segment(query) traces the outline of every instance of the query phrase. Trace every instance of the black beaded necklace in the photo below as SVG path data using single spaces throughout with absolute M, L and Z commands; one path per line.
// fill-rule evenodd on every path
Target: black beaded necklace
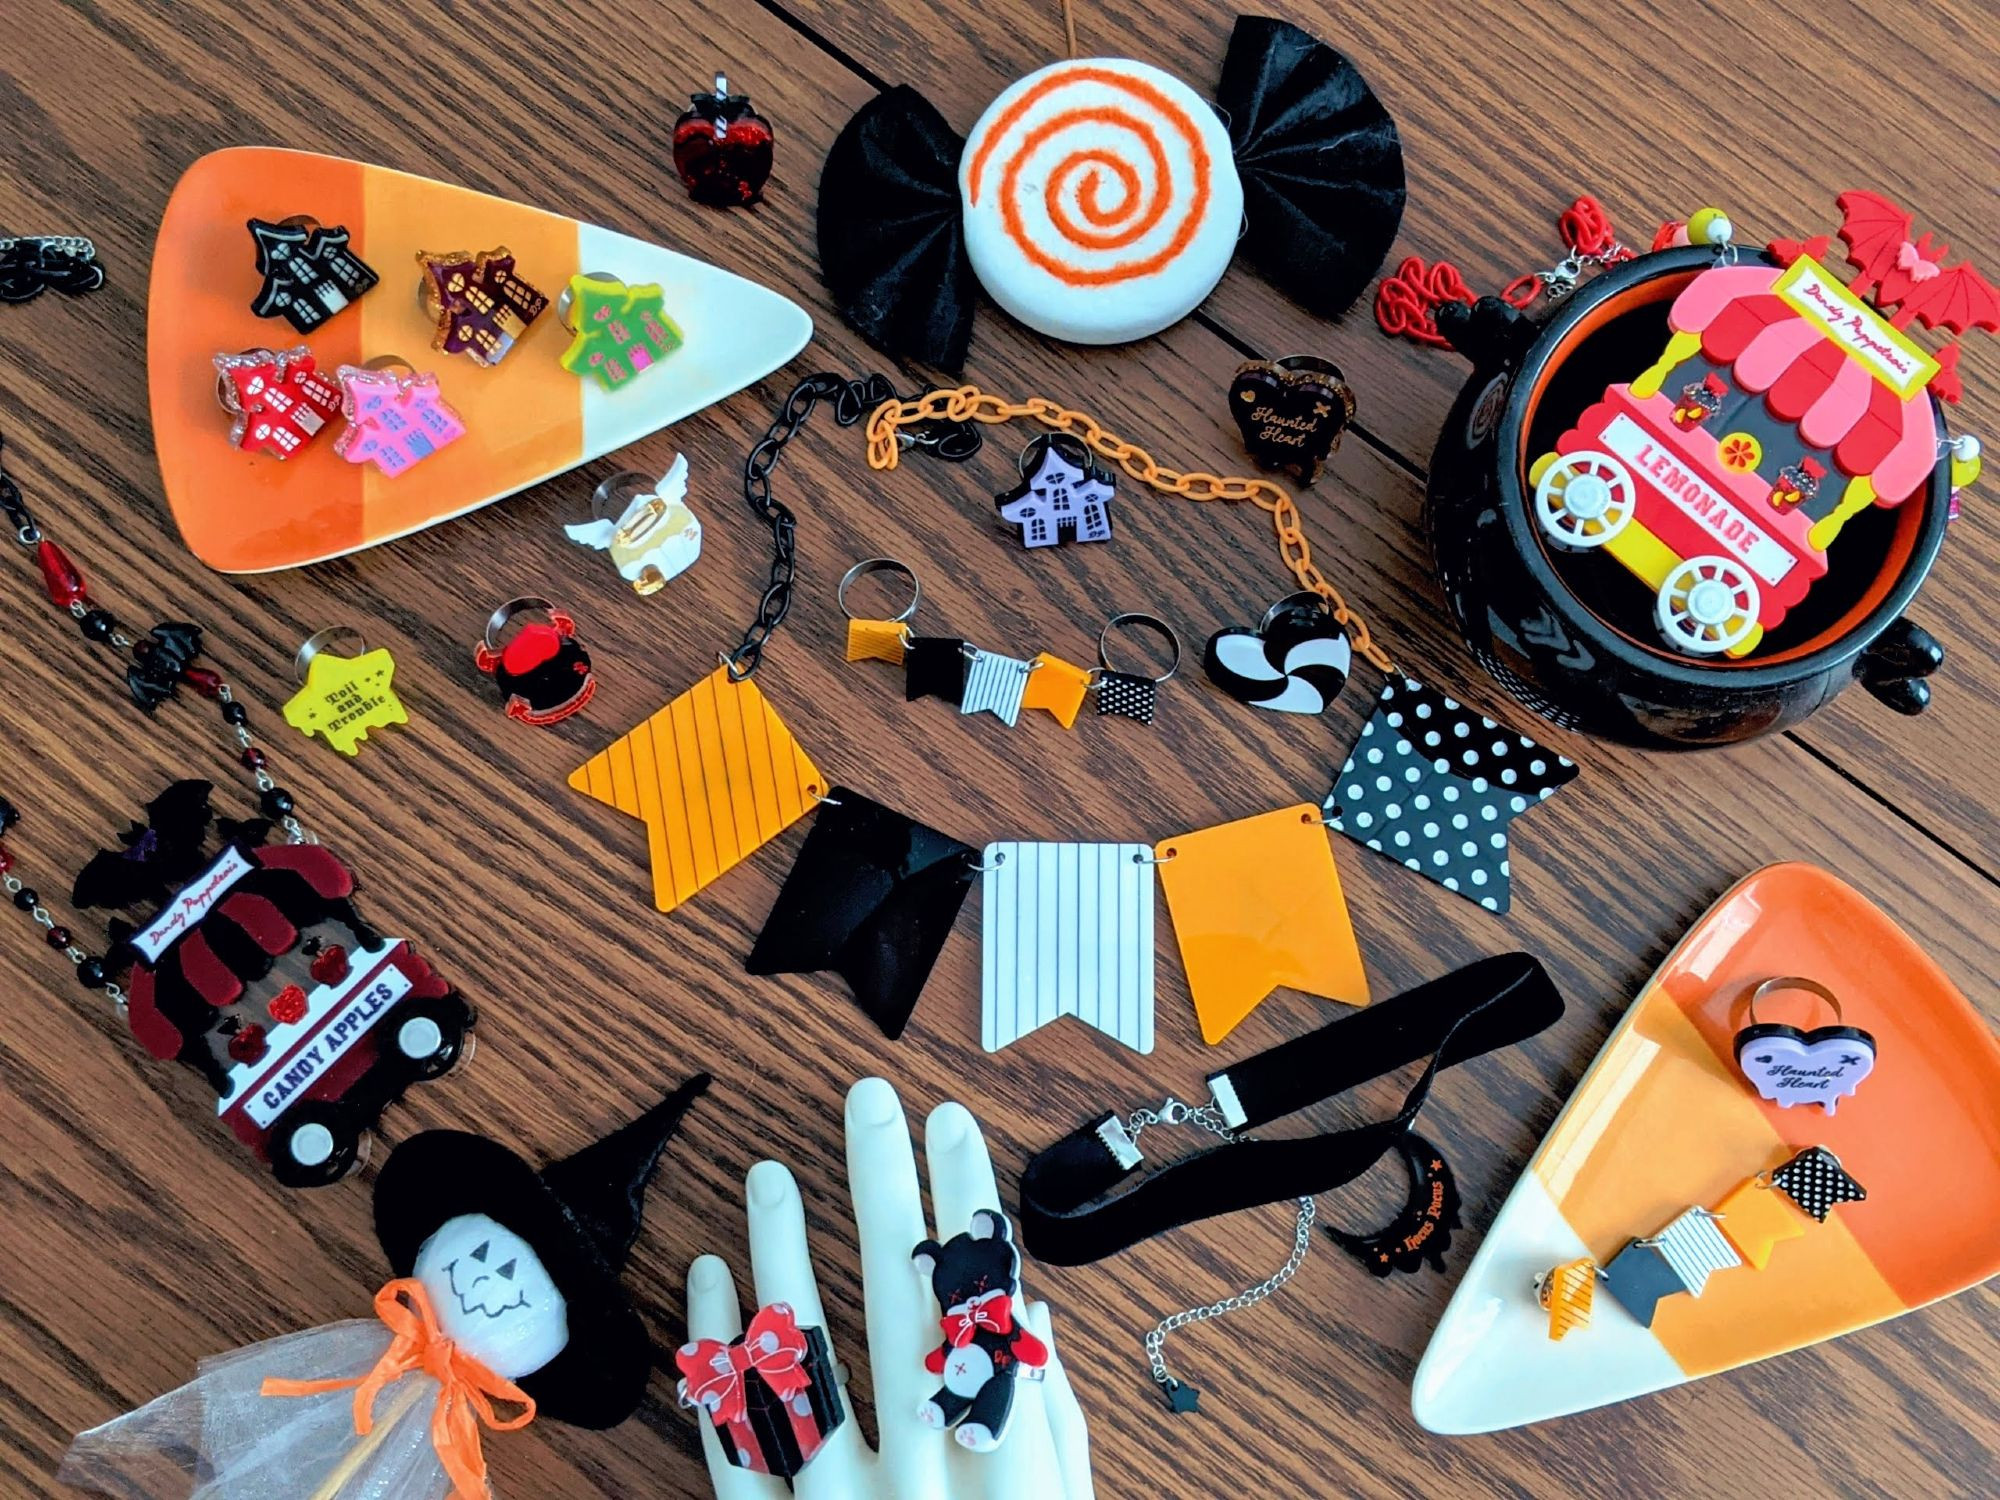
M 179 621 L 161 622 L 140 636 L 92 600 L 85 578 L 66 554 L 44 535 L 13 478 L 4 470 L 4 436 L 0 436 L 0 503 L 18 545 L 33 552 L 49 601 L 72 616 L 85 639 L 126 656 L 125 683 L 134 703 L 149 716 L 184 686 L 219 705 L 220 719 L 236 741 L 238 757 L 258 788 L 260 810 L 295 844 L 317 842 L 296 816 L 296 800 L 270 773 L 266 752 L 254 743 L 247 712 L 219 671 L 198 664 L 203 635 L 199 626 Z M 15 873 L 13 852 L 0 841 L 0 883 L 16 907 L 44 929 L 46 942 L 71 960 L 79 982 L 88 990 L 104 992 L 122 1008 L 126 1000 L 106 961 L 76 944 L 71 929 L 57 922 L 38 893 Z M 0 796 L 0 840 L 21 822 L 20 810 L 10 801 Z

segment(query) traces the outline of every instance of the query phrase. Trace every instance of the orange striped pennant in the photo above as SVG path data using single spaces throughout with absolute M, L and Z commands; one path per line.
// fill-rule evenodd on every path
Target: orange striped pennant
M 825 779 L 751 680 L 733 681 L 722 666 L 577 769 L 569 778 L 570 786 L 647 824 L 656 908 L 670 912 L 803 817 L 825 793 Z
M 1550 1315 L 1549 1338 L 1559 1341 L 1573 1330 L 1588 1327 L 1590 1322 L 1597 1270 L 1593 1261 L 1587 1257 L 1556 1266 L 1546 1274 L 1539 1289 L 1539 1299 Z

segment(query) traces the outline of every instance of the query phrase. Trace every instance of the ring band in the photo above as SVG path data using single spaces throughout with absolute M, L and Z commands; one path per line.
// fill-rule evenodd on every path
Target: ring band
M 351 626 L 337 625 L 315 632 L 302 643 L 295 655 L 295 671 L 299 681 L 305 682 L 312 661 L 336 640 L 351 637 L 359 647 L 358 654 L 367 652 L 367 641 L 361 631 Z
M 908 579 L 912 589 L 912 597 L 900 612 L 881 618 L 893 624 L 907 621 L 916 613 L 921 597 L 921 584 L 913 569 L 899 560 L 887 557 L 875 557 L 858 562 L 845 573 L 837 589 L 837 601 L 844 615 L 851 620 L 860 618 L 848 607 L 847 596 L 850 588 L 861 579 L 879 573 L 889 573 Z
M 496 608 L 488 620 L 482 639 L 488 650 L 498 652 L 499 644 L 495 637 L 502 630 L 519 614 L 538 611 L 553 616 L 555 612 L 553 605 L 545 599 L 531 596 L 513 599 Z
M 1277 616 L 1298 609 L 1306 608 L 1331 616 L 1331 611 L 1325 598 L 1314 590 L 1296 590 L 1277 601 L 1266 610 L 1259 624 L 1259 632 L 1266 630 Z
M 1159 617 L 1143 612 L 1123 612 L 1112 617 L 1100 632 L 1099 655 L 1102 670 L 1125 676 L 1140 675 L 1122 673 L 1109 658 L 1109 643 L 1112 632 L 1120 627 L 1145 629 L 1158 635 L 1172 647 L 1172 660 L 1165 673 L 1150 679 L 1155 685 L 1164 684 L 1176 675 L 1181 665 L 1183 652 L 1181 639 L 1171 625 Z
M 1795 990 L 1814 995 L 1825 1002 L 1832 1009 L 1836 1024 L 1844 1024 L 1840 1002 L 1829 988 L 1817 981 L 1799 976 L 1783 976 L 1764 980 L 1753 989 L 1748 999 L 1748 1020 L 1751 1025 L 1759 1024 L 1756 1009 L 1759 1002 L 1768 995 L 1788 990 Z
M 570 321 L 569 314 L 574 302 L 574 287 L 566 284 L 556 301 L 556 313 L 559 321 L 573 334 L 577 331 Z M 614 283 L 623 287 L 623 279 L 609 272 L 591 271 L 581 273 L 583 279 L 592 281 Z
M 592 496 L 590 512 L 593 520 L 606 519 L 615 513 L 620 515 L 631 500 L 654 489 L 656 482 L 651 476 L 636 470 L 624 470 L 610 475 L 597 486 Z

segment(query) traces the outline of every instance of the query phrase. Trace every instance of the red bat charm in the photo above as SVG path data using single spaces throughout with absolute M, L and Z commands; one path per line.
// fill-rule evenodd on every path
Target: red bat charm
M 1864 296 L 1873 287 L 1878 307 L 1897 308 L 1892 325 L 1904 329 L 1913 321 L 1961 335 L 1973 328 L 2000 332 L 2000 292 L 1967 261 L 1948 267 L 1943 264 L 1949 246 L 1934 243 L 1931 233 L 1912 240 L 1913 216 L 1878 194 L 1852 189 L 1836 199 L 1845 219 L 1838 234 L 1848 247 L 1848 261 L 1860 270 L 1849 289 Z

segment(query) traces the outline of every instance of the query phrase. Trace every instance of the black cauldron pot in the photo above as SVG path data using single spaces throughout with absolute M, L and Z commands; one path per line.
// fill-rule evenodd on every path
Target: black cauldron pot
M 1476 658 L 1519 700 L 1561 726 L 1650 748 L 1691 748 L 1739 742 L 1796 724 L 1857 679 L 1879 700 L 1906 715 L 1923 711 L 1944 649 L 1902 614 L 1929 572 L 1945 534 L 1950 496 L 1949 458 L 1941 456 L 1930 481 L 1896 508 L 1873 507 L 1850 520 L 1828 551 L 1829 572 L 1748 657 L 1738 660 L 1681 655 L 1651 629 L 1648 590 L 1609 558 L 1560 553 L 1539 535 L 1529 503 L 1528 466 L 1609 382 L 1632 380 L 1665 348 L 1671 300 L 1715 258 L 1713 249 L 1691 246 L 1640 256 L 1595 276 L 1537 321 L 1494 298 L 1440 310 L 1439 327 L 1475 369 L 1444 425 L 1431 464 L 1424 514 L 1449 608 Z

